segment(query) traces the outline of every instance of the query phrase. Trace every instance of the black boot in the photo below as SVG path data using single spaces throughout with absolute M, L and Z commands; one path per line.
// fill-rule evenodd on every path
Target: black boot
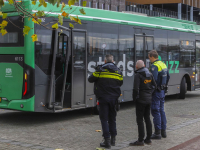
M 161 130 L 161 134 L 163 138 L 166 138 L 167 137 L 166 130 Z
M 151 145 L 152 141 L 151 140 L 146 138 L 144 141 L 145 144 L 150 145 Z
M 114 146 L 115 146 L 115 142 L 116 140 L 115 136 L 111 136 L 111 145 Z
M 157 129 L 155 129 L 155 133 L 151 136 L 151 139 L 161 139 L 161 130 Z
M 108 149 L 112 148 L 111 147 L 111 142 L 110 138 L 104 138 L 104 140 L 101 144 L 100 142 L 100 147 L 104 147 Z

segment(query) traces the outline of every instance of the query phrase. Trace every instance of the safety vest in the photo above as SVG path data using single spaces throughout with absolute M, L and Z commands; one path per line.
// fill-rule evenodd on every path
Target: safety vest
M 158 87 L 159 86 L 168 84 L 167 83 L 167 68 L 166 64 L 161 61 L 156 61 L 152 64 L 158 68 L 158 77 L 157 81 L 158 79 L 157 84 L 159 83 Z
M 158 70 L 158 72 L 167 71 L 167 68 L 166 64 L 161 61 L 156 61 L 152 64 L 156 66 L 157 66 Z

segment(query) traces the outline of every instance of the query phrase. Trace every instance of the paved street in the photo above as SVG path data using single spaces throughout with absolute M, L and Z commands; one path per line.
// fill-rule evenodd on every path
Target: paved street
M 98 148 L 102 138 L 101 136 L 102 132 L 96 132 L 96 130 L 101 130 L 100 122 L 98 116 L 92 114 L 92 110 L 82 110 L 63 113 L 56 114 L 40 113 L 32 113 L 4 110 L 0 110 L 0 149 L 17 150 L 37 150 L 35 149 L 48 150 L 60 149 L 67 150 L 95 150 L 97 146 Z M 168 137 L 165 139 L 154 141 L 151 146 L 137 147 L 128 147 L 128 143 L 137 139 L 137 128 L 134 103 L 130 102 L 122 104 L 121 109 L 117 116 L 117 129 L 118 127 L 117 145 L 111 149 L 129 150 L 133 149 L 137 150 L 164 150 L 169 149 L 173 150 L 178 149 L 185 150 L 198 148 L 200 144 L 200 120 L 200 91 L 196 91 L 194 92 L 188 92 L 185 100 L 176 99 L 172 96 L 166 98 L 165 109 L 168 121 L 167 125 Z M 179 145 L 179 147 L 179 148 L 175 146 Z M 182 143 L 186 145 L 181 145 Z

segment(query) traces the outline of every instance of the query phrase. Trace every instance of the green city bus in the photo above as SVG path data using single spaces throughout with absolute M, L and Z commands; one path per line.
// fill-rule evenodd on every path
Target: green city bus
M 104 58 L 106 54 L 111 54 L 114 56 L 115 64 L 122 70 L 124 78 L 124 82 L 121 89 L 122 93 L 118 102 L 126 102 L 132 100 L 132 93 L 134 77 L 135 62 L 140 59 L 144 60 L 146 67 L 149 67 L 148 51 L 155 49 L 158 51 L 160 59 L 167 64 L 171 78 L 168 85 L 168 95 L 176 94 L 180 98 L 184 99 L 186 91 L 193 91 L 200 87 L 200 26 L 193 22 L 163 17 L 151 17 L 142 15 L 88 8 L 84 7 L 86 15 L 80 15 L 79 11 L 82 7 L 76 6 L 72 7 L 79 7 L 73 11 L 72 16 L 78 15 L 83 25 L 76 24 L 74 29 L 69 27 L 69 23 L 75 23 L 69 19 L 64 19 L 63 24 L 56 30 L 51 30 L 51 26 L 50 22 L 56 22 L 58 13 L 59 15 L 62 6 L 58 7 L 48 4 L 47 8 L 41 7 L 37 7 L 31 4 L 31 1 L 22 1 L 20 5 L 32 14 L 40 10 L 45 10 L 46 16 L 40 19 L 47 26 L 45 27 L 34 23 L 27 18 L 23 18 L 15 9 L 14 7 L 5 2 L 5 6 L 1 10 L 8 14 L 7 22 L 9 22 L 6 28 L 8 32 L 5 36 L 0 35 L 0 108 L 36 112 L 60 112 L 73 110 L 77 109 L 97 107 L 98 101 L 93 92 L 93 85 L 87 81 L 88 76 L 94 72 L 96 66 L 104 63 Z M 32 28 L 27 36 L 23 36 L 23 30 L 24 26 L 28 26 Z M 37 34 L 39 40 L 32 43 L 31 35 Z

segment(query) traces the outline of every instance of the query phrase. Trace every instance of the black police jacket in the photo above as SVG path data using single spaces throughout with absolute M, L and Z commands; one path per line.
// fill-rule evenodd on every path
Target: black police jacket
M 96 69 L 96 70 L 93 74 L 89 76 L 88 81 L 91 83 L 95 82 L 94 87 L 94 93 L 97 97 L 98 98 L 117 98 L 120 96 L 121 92 L 120 88 L 123 83 L 123 76 L 121 70 L 113 63 L 105 63 L 107 64 L 97 66 Z
M 134 83 L 133 92 L 133 100 L 138 102 L 146 104 L 150 104 L 152 99 L 152 94 L 154 90 L 155 88 L 156 90 L 156 83 L 154 79 L 152 74 L 150 73 L 148 69 L 143 67 L 144 68 L 141 68 L 135 71 Z

